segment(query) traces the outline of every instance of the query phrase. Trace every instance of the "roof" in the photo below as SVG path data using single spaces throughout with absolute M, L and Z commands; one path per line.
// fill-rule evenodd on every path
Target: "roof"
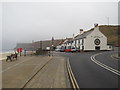
M 67 38 L 63 40 L 60 41 L 58 45 L 60 45 L 64 43 L 71 42 L 76 39 L 84 38 L 93 32 L 95 30 L 91 29 L 93 30 L 86 31 L 82 34 L 79 34 L 74 37 L 74 39 L 72 38 Z
M 93 32 L 93 30 L 90 30 L 85 32 L 82 34 L 78 34 L 77 37 L 76 35 L 74 39 L 84 38 Z
M 69 42 L 73 41 L 73 38 L 66 38 L 67 41 L 65 42 Z
M 63 44 L 63 43 L 65 40 L 66 39 L 62 40 L 57 44 L 59 45 Z
M 74 38 L 72 38 L 67 38 L 64 40 L 70 40 Z

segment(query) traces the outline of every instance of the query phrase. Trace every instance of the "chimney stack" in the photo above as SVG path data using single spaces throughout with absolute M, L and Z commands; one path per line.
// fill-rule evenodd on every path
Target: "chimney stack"
M 80 29 L 80 34 L 83 34 L 84 30 L 83 32 L 83 29 Z
M 98 27 L 98 24 L 96 23 L 95 22 L 94 27 Z
M 74 33 L 73 35 L 73 40 L 74 38 Z
M 95 23 L 94 26 L 94 31 L 99 31 L 99 27 L 97 23 Z

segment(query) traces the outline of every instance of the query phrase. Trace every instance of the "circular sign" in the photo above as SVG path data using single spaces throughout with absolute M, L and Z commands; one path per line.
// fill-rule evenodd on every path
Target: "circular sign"
M 99 39 L 95 39 L 94 43 L 96 44 L 94 45 L 99 45 L 100 44 L 100 40 Z

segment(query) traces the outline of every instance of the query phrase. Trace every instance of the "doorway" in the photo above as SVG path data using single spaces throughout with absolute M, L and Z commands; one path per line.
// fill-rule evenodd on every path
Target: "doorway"
M 100 46 L 95 46 L 95 50 L 100 50 Z

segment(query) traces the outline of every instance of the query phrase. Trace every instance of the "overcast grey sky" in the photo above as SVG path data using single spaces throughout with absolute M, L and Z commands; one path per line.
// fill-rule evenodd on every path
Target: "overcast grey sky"
M 112 25 L 117 25 L 118 23 L 118 3 L 116 2 L 9 2 L 5 2 L 3 3 L 2 4 L 2 13 L 1 12 L 0 14 L 2 14 L 2 34 L 3 45 L 3 49 L 16 47 L 15 46 L 15 44 L 19 42 L 32 42 L 32 40 L 36 41 L 43 40 L 51 40 L 52 37 L 56 38 L 54 39 L 59 39 L 68 37 L 72 37 L 73 34 L 77 35 L 79 33 L 79 29 L 90 30 L 88 29 L 92 28 L 94 23 L 102 24 L 104 25 L 108 24 L 107 19 L 108 16 L 110 18 L 109 23 Z

